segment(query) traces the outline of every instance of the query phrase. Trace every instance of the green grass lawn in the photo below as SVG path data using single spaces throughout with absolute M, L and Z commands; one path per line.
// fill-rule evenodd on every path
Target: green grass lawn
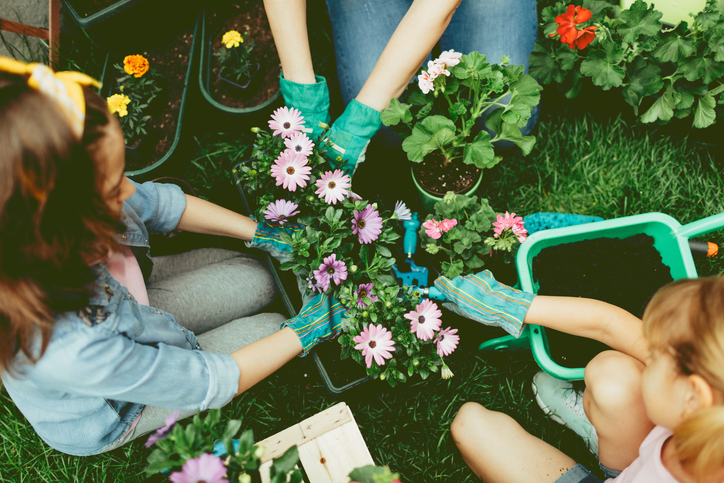
M 655 211 L 667 212 L 683 224 L 724 211 L 720 152 L 716 134 L 691 132 L 686 125 L 644 126 L 635 123 L 621 103 L 611 105 L 595 91 L 584 91 L 583 98 L 572 102 L 561 99 L 552 87 L 545 88 L 542 114 L 536 129 L 537 145 L 527 158 L 515 149 L 500 153 L 505 159 L 487 175 L 481 193 L 497 211 L 509 211 L 524 215 L 541 211 L 578 213 L 611 218 Z M 342 400 L 350 406 L 375 461 L 401 473 L 404 483 L 477 481 L 456 450 L 448 427 L 463 402 L 476 400 L 489 408 L 509 413 L 526 428 L 593 469 L 596 462 L 577 436 L 546 418 L 533 400 L 530 381 L 538 369 L 530 352 L 479 353 L 476 348 L 487 332 L 470 330 L 448 362 L 456 377 L 446 381 L 435 375 L 426 381 L 414 380 L 392 389 L 384 383 L 372 382 L 336 397 L 329 395 L 310 359 L 297 359 L 233 401 L 223 412 L 228 417 L 241 418 L 260 440 Z M 0 482 L 135 482 L 145 480 L 144 467 L 149 452 L 140 440 L 105 455 L 81 458 L 64 455 L 45 446 L 2 389 L 0 393 Z M 196 148 L 178 174 L 190 181 L 201 195 L 228 206 L 238 207 L 238 201 L 227 170 L 249 153 L 250 137 L 236 137 L 200 131 L 195 133 Z M 393 164 L 386 159 L 372 159 L 359 170 L 361 182 L 371 189 L 376 181 L 409 177 L 409 165 L 396 157 Z M 323 17 L 310 18 L 316 33 L 312 46 L 320 46 L 317 64 L 324 75 L 333 76 L 333 58 L 329 53 L 329 29 Z M 714 259 L 696 260 L 700 275 L 724 273 L 724 254 Z M 723 232 L 710 235 L 707 239 L 724 245 Z

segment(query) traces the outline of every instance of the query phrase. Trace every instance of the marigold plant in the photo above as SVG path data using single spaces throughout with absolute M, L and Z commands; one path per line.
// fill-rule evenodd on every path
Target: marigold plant
M 147 58 L 141 55 L 129 55 L 124 58 L 123 64 L 116 64 L 115 69 L 120 74 L 116 80 L 117 92 L 108 98 L 110 111 L 118 114 L 126 145 L 132 145 L 147 133 L 147 127 L 152 118 L 147 111 L 150 104 L 161 92 L 161 88 L 158 84 L 161 77 L 150 64 Z
M 129 55 L 124 58 L 124 70 L 127 74 L 132 75 L 137 78 L 142 77 L 149 69 L 149 62 L 144 56 L 140 55 Z
M 222 37 L 220 49 L 213 54 L 219 59 L 220 65 L 223 70 L 222 76 L 239 84 L 243 84 L 249 81 L 254 72 L 255 63 L 251 59 L 251 53 L 255 45 L 253 41 L 246 42 L 245 38 L 250 34 L 247 30 L 243 36 L 236 30 L 227 31 Z
M 108 104 L 109 109 L 111 113 L 118 113 L 119 117 L 124 117 L 128 114 L 127 107 L 131 101 L 129 97 L 122 94 L 114 94 L 107 98 Z

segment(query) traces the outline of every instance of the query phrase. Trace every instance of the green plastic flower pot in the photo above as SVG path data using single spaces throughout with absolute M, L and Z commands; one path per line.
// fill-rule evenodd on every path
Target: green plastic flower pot
M 135 53 L 143 51 L 149 48 L 185 22 L 194 18 L 198 11 L 195 3 L 182 0 L 120 0 L 88 16 L 82 16 L 74 6 L 74 0 L 62 0 L 66 16 L 71 18 L 76 25 L 87 32 L 93 39 L 113 53 L 120 54 L 130 52 Z
M 172 142 L 168 150 L 165 155 L 147 167 L 131 171 L 127 171 L 125 175 L 138 181 L 144 181 L 160 175 L 166 164 L 170 164 L 169 160 L 178 156 L 177 150 L 180 154 L 182 150 L 178 149 L 182 139 L 181 135 L 182 131 L 184 115 L 189 99 L 189 91 L 195 64 L 195 52 L 198 41 L 198 37 L 200 21 L 200 14 L 194 28 L 193 38 L 188 59 L 188 64 L 182 96 L 180 104 L 176 128 Z M 102 86 L 99 93 L 103 97 L 107 97 L 112 94 L 115 86 L 114 78 L 115 74 L 114 64 L 118 63 L 122 63 L 123 56 L 118 56 L 109 52 L 106 57 L 103 73 L 101 80 Z
M 272 276 L 286 310 L 285 316 L 289 318 L 296 316 L 301 309 L 302 304 L 296 281 L 290 272 L 279 272 L 278 267 L 279 265 L 270 254 L 264 253 L 266 264 Z M 330 375 L 330 371 L 326 368 L 322 359 L 315 349 L 310 353 L 315 365 L 318 370 L 328 392 L 332 395 L 339 395 L 373 379 L 372 376 L 366 375 L 341 386 L 336 386 Z M 243 213 L 249 216 L 253 211 L 239 177 L 240 166 L 252 160 L 245 160 L 238 164 L 232 171 L 232 175 L 242 201 Z
M 661 213 L 648 213 L 568 227 L 545 230 L 533 234 L 520 247 L 516 259 L 517 268 L 522 290 L 536 294 L 539 288 L 533 277 L 532 270 L 533 259 L 545 248 L 562 244 L 597 238 L 625 238 L 639 234 L 645 234 L 654 238 L 654 246 L 661 255 L 663 263 L 670 267 L 672 279 L 693 278 L 698 277 L 688 240 L 691 238 L 724 228 L 724 212 L 683 226 L 671 216 Z M 551 375 L 560 379 L 571 380 L 584 379 L 584 368 L 569 368 L 558 365 L 551 357 L 544 327 L 529 325 L 525 335 L 530 338 L 530 346 L 535 359 L 542 369 Z M 500 339 L 497 343 L 502 344 L 507 342 Z
M 411 168 L 411 174 L 413 181 L 418 193 L 418 198 L 422 207 L 429 213 L 434 213 L 434 205 L 439 201 L 443 201 L 442 197 L 434 195 L 421 186 L 417 180 L 414 173 L 414 168 Z M 480 175 L 476 183 L 471 188 L 455 193 L 466 195 L 473 195 L 477 191 L 481 184 L 483 177 L 483 172 L 481 169 Z
M 199 85 L 202 96 L 205 100 L 209 112 L 205 119 L 205 124 L 210 123 L 219 130 L 226 132 L 230 130 L 237 132 L 248 132 L 251 127 L 267 127 L 267 123 L 274 109 L 283 106 L 283 100 L 280 89 L 268 100 L 258 105 L 245 108 L 238 108 L 226 106 L 215 100 L 211 94 L 211 69 L 213 33 L 208 26 L 206 9 L 201 14 L 201 44 L 199 78 Z

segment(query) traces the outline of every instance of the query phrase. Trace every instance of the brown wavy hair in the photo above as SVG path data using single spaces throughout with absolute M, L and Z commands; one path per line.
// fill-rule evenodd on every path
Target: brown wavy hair
M 13 369 L 13 359 L 20 350 L 34 363 L 47 348 L 53 326 L 54 314 L 83 308 L 95 290 L 95 275 L 90 264 L 103 258 L 110 247 L 115 246 L 114 237 L 123 227 L 111 213 L 99 192 L 105 163 L 99 154 L 110 124 L 116 121 L 108 110 L 106 102 L 91 90 L 84 87 L 86 106 L 85 130 L 81 142 L 75 138 L 64 114 L 53 100 L 27 85 L 27 76 L 0 73 L 0 203 L 0 372 Z M 40 351 L 33 349 L 36 337 L 41 337 Z

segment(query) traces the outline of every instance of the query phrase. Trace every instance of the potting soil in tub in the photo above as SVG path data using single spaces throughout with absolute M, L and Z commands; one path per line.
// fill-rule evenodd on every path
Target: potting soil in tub
M 598 238 L 563 244 L 543 249 L 532 261 L 533 277 L 539 284 L 538 294 L 591 298 L 607 302 L 622 308 L 640 318 L 648 301 L 657 290 L 673 280 L 668 266 L 664 265 L 660 254 L 653 246 L 653 238 L 643 233 L 623 239 L 613 238 Z M 546 329 L 551 358 L 559 365 L 574 368 L 583 367 L 597 354 L 608 347 L 594 340 L 569 335 L 550 329 Z

